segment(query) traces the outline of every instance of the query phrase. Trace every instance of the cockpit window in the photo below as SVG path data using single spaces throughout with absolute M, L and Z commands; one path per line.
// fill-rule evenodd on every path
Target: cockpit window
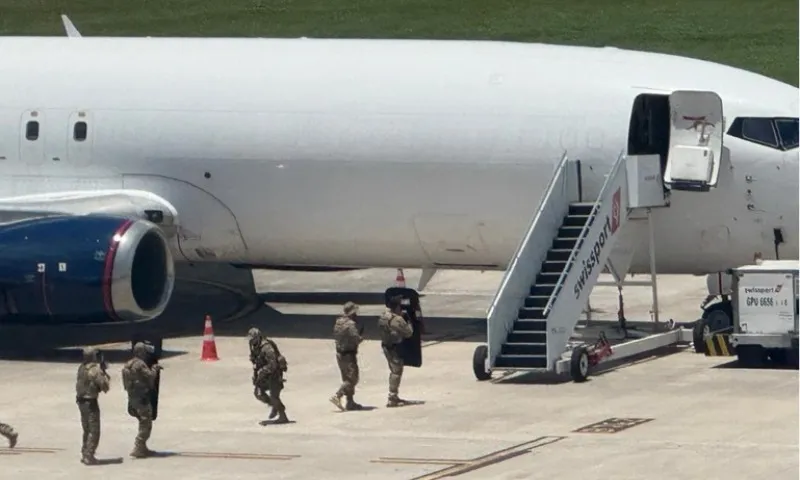
M 764 118 L 744 118 L 742 126 L 742 134 L 743 138 L 757 143 L 761 143 L 768 146 L 777 148 L 779 146 L 771 120 Z
M 767 147 L 782 150 L 786 150 L 797 148 L 798 144 L 798 118 L 743 117 L 739 117 L 734 120 L 726 134 Z
M 798 118 L 777 118 L 775 122 L 780 138 L 782 148 L 786 150 L 792 149 L 798 147 Z

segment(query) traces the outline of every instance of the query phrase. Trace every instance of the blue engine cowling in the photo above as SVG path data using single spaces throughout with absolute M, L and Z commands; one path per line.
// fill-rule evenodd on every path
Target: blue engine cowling
M 44 217 L 0 225 L 0 322 L 43 324 L 124 322 L 151 320 L 163 312 L 172 294 L 175 280 L 173 259 L 166 238 L 158 227 L 150 222 L 102 215 Z

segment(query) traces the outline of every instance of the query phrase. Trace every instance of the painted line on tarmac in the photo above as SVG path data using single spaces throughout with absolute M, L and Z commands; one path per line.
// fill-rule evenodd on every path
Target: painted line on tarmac
M 47 448 L 25 447 L 16 447 L 14 448 L 0 448 L 0 454 L 7 455 L 17 455 L 27 453 L 40 453 L 53 454 L 66 450 L 62 448 Z
M 192 458 L 215 459 L 248 460 L 275 460 L 288 461 L 296 458 L 300 458 L 300 455 L 263 454 L 251 453 L 212 452 L 163 452 L 162 456 L 171 456 Z
M 437 458 L 414 458 L 392 457 L 382 457 L 370 463 L 420 465 L 447 465 L 446 467 L 431 473 L 415 477 L 410 480 L 439 480 L 444 478 L 457 476 L 490 466 L 528 453 L 535 449 L 555 443 L 566 438 L 565 436 L 543 436 L 527 442 L 522 443 L 481 456 L 475 458 L 461 460 Z

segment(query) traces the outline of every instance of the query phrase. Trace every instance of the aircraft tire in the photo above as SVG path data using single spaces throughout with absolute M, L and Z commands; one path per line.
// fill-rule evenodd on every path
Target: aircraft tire
M 707 350 L 705 342 L 705 336 L 709 328 L 705 318 L 701 318 L 695 322 L 693 330 L 693 343 L 694 351 L 699 354 L 705 354 Z
M 727 333 L 733 328 L 731 302 L 723 301 L 710 306 L 704 312 L 701 318 L 695 324 L 693 331 L 693 339 L 694 349 L 696 353 L 706 353 L 706 347 L 705 342 L 706 336 L 712 333 Z
M 475 350 L 473 356 L 473 371 L 477 380 L 480 381 L 485 381 L 491 379 L 491 372 L 486 370 L 486 360 L 488 357 L 488 347 L 485 345 L 479 345 Z

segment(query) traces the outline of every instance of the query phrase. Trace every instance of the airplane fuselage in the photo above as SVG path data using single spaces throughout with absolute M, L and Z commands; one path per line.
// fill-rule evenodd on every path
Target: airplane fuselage
M 606 48 L 559 47 L 505 42 L 216 39 L 1 38 L 0 49 L 0 196 L 20 196 L 46 192 L 124 188 L 150 191 L 172 203 L 180 218 L 178 240 L 173 243 L 176 259 L 269 265 L 504 269 L 530 221 L 556 164 L 563 153 L 581 160 L 584 198 L 594 200 L 612 164 L 627 148 L 633 101 L 641 93 L 667 94 L 676 89 L 713 90 L 723 99 L 726 121 L 742 116 L 797 117 L 797 88 L 751 73 L 699 60 Z M 665 273 L 708 273 L 751 262 L 755 253 L 775 258 L 774 228 L 783 230 L 780 258 L 798 258 L 798 153 L 766 148 L 728 135 L 717 188 L 707 192 L 672 191 L 669 207 L 654 210 L 658 271 Z M 646 242 L 635 256 L 631 271 L 640 273 L 649 269 Z M 76 141 L 76 122 L 86 122 L 85 140 Z M 31 120 L 38 122 L 36 140 L 27 139 Z

